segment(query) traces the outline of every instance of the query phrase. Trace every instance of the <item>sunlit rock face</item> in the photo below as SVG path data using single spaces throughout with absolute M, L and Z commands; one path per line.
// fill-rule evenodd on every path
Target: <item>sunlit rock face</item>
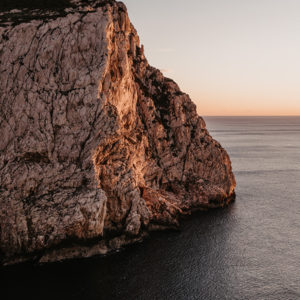
M 113 1 L 71 1 L 72 7 L 56 10 L 28 11 L 25 20 L 21 11 L 4 12 L 0 29 L 0 126 L 1 130 L 0 151 L 0 244 L 2 263 L 11 263 L 31 259 L 43 262 L 75 257 L 85 257 L 102 253 L 142 239 L 149 231 L 169 228 L 178 226 L 179 216 L 197 209 L 224 206 L 234 199 L 235 180 L 227 153 L 208 133 L 203 119 L 197 115 L 195 104 L 179 88 L 176 83 L 148 64 L 135 29 L 130 22 L 124 4 Z

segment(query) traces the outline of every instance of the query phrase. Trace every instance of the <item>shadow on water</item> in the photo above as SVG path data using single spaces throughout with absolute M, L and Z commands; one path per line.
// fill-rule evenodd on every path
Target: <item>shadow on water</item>
M 133 245 L 114 255 L 54 264 L 40 267 L 27 265 L 12 267 L 1 270 L 1 295 L 8 293 L 7 299 L 27 298 L 32 299 L 182 299 L 277 300 L 300 300 L 300 209 L 299 205 L 300 193 L 300 118 L 207 118 L 208 128 L 215 130 L 213 135 L 229 151 L 237 181 L 237 198 L 235 204 L 224 209 L 197 213 L 183 221 L 181 231 L 153 233 L 150 238 L 141 244 Z M 282 131 L 282 126 L 290 126 L 295 128 L 287 133 Z M 265 129 L 270 127 L 278 134 L 271 134 Z M 236 135 L 236 129 L 240 130 L 240 134 Z M 254 134 L 244 135 L 246 131 Z M 226 130 L 225 134 L 218 130 Z
M 210 296 L 206 289 L 206 285 L 213 281 L 218 282 L 225 282 L 230 275 L 223 267 L 225 263 L 223 260 L 228 250 L 227 240 L 230 236 L 231 228 L 235 227 L 234 205 L 222 210 L 215 210 L 207 212 L 199 212 L 182 222 L 182 227 L 180 231 L 159 232 L 151 234 L 151 238 L 142 243 L 131 246 L 120 252 L 104 257 L 99 257 L 40 266 L 27 265 L 11 267 L 2 270 L 2 282 L 11 299 L 28 296 L 32 299 L 53 299 L 59 297 L 63 299 L 71 298 L 76 299 L 187 299 L 186 294 L 195 295 Z M 212 250 L 217 248 L 223 249 L 220 253 Z M 216 264 L 221 267 L 216 273 Z M 221 285 L 219 289 L 225 289 Z

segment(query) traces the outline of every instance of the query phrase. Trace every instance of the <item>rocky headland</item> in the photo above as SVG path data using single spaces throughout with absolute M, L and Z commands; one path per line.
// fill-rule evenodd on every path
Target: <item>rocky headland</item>
M 234 199 L 235 181 L 229 157 L 221 145 L 209 135 L 204 120 L 197 114 L 195 105 L 186 94 L 181 91 L 176 83 L 148 64 L 136 31 L 130 21 L 124 4 L 113 0 L 99 1 L 26 1 L 21 6 L 11 1 L 5 1 L 0 10 L 0 237 L 0 259 L 2 264 L 14 263 L 29 260 L 45 262 L 77 257 L 86 257 L 107 252 L 143 239 L 150 231 L 177 227 L 181 215 L 200 209 L 223 207 Z

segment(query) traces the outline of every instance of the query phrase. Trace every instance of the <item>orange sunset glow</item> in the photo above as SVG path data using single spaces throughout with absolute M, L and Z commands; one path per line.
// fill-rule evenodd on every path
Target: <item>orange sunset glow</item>
M 166 76 L 175 80 L 183 91 L 189 94 L 198 107 L 198 112 L 203 115 L 300 115 L 300 62 L 299 58 L 300 48 L 300 21 L 299 16 L 300 2 L 296 0 L 255 0 L 249 1 L 227 0 L 204 0 L 200 1 L 192 0 L 185 2 L 177 0 L 147 1 L 125 0 L 132 21 L 138 30 L 142 42 L 145 46 L 147 58 L 152 65 L 159 67 Z

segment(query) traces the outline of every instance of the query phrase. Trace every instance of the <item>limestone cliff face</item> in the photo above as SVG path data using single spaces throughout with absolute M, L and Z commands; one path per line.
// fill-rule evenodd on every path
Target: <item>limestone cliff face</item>
M 0 30 L 0 131 L 0 246 L 2 262 L 10 263 L 33 258 L 42 262 L 103 253 L 141 239 L 148 231 L 178 226 L 178 217 L 195 209 L 224 206 L 234 198 L 235 181 L 228 154 L 208 133 L 203 119 L 197 115 L 195 106 L 188 96 L 180 91 L 176 83 L 148 64 L 137 34 L 130 22 L 124 4 L 113 1 L 94 1 L 88 4 L 72 1 L 73 7 L 54 11 L 32 11 L 23 19 L 20 11 L 3 12 Z

